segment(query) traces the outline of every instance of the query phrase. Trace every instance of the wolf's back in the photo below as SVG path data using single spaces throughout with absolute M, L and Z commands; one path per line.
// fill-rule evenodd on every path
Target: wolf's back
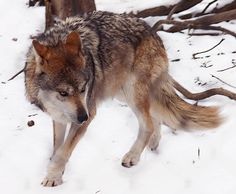
M 157 95 L 156 94 L 157 100 L 157 107 L 160 114 L 163 122 L 172 128 L 177 129 L 206 129 L 218 127 L 222 122 L 223 120 L 219 113 L 219 107 L 212 107 L 193 105 L 186 102 L 179 97 L 176 93 L 172 85 L 171 81 L 168 80 L 165 84 L 161 84 L 159 87 L 159 91 Z
M 90 44 L 94 41 L 101 41 L 107 43 L 106 47 L 113 42 L 122 41 L 128 42 L 134 44 L 138 44 L 146 35 L 150 35 L 151 31 L 151 27 L 144 21 L 138 18 L 131 16 L 127 14 L 117 14 L 109 12 L 103 11 L 95 11 L 83 17 L 76 16 L 72 17 L 68 17 L 65 21 L 63 20 L 58 20 L 52 28 L 45 33 L 42 34 L 42 37 L 37 37 L 41 40 L 47 39 L 48 43 L 52 45 L 56 45 L 59 41 L 65 39 L 68 33 L 72 31 L 77 31 L 82 39 L 83 44 Z M 91 41 L 90 41 L 91 37 L 93 41 Z

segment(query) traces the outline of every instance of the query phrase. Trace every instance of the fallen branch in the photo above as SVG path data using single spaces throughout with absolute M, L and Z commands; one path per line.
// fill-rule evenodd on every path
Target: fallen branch
M 220 31 L 224 34 L 232 35 L 232 36 L 236 37 L 236 33 L 225 28 L 218 26 L 197 26 L 196 30 L 197 28 L 200 29 L 207 30 L 211 30 Z
M 203 32 L 205 33 L 188 33 L 189 36 L 207 36 L 205 35 L 210 36 L 217 36 L 222 35 L 222 33 L 212 32 L 206 33 L 208 32 Z
M 182 28 L 181 30 L 188 29 L 195 29 L 210 30 L 221 31 L 222 33 L 231 35 L 235 37 L 236 37 L 236 33 L 225 28 L 218 26 L 204 26 L 200 24 L 198 25 L 196 25 L 190 22 L 181 21 L 167 20 L 160 20 L 152 27 L 152 31 L 154 32 L 159 31 L 163 31 L 173 33 L 177 32 L 181 32 L 180 29 L 178 28 Z M 168 29 L 164 29 L 163 26 L 163 24 L 168 24 L 173 25 L 173 27 Z M 219 33 L 218 33 L 219 35 L 221 34 Z
M 179 32 L 185 29 L 195 29 L 214 30 L 221 31 L 224 33 L 229 34 L 235 37 L 236 37 L 236 33 L 224 28 L 217 26 L 210 26 L 210 25 L 222 22 L 222 21 L 226 21 L 236 19 L 236 9 L 230 11 L 228 11 L 213 15 L 206 16 L 193 20 L 176 21 L 174 20 L 160 20 L 152 27 L 152 31 L 154 32 L 162 30 L 163 31 L 174 33 L 175 32 Z M 163 27 L 163 24 L 169 24 L 173 26 L 168 29 L 164 29 Z
M 221 44 L 225 39 L 223 39 L 225 38 L 221 39 L 221 41 L 211 48 L 207 50 L 195 53 L 191 56 L 193 56 L 193 59 L 197 59 L 196 55 L 202 54 L 208 52 L 212 50 Z
M 202 100 L 208 98 L 212 96 L 219 95 L 225 96 L 231 99 L 236 100 L 236 93 L 234 93 L 228 90 L 221 88 L 215 88 L 207 90 L 203 92 L 196 93 L 192 93 L 186 89 L 176 81 L 172 78 L 172 81 L 176 90 L 178 90 L 182 95 L 191 100 L 196 100 L 194 101 Z
M 211 13 L 218 13 L 230 10 L 235 9 L 236 9 L 236 0 L 232 1 L 231 3 L 227 4 L 220 8 L 217 8 L 217 7 L 212 10 Z
M 236 64 L 232 66 L 224 69 L 219 70 L 216 72 L 222 72 L 227 70 L 232 69 L 236 67 Z
M 199 12 L 197 11 L 183 15 L 178 18 L 182 19 L 188 19 L 201 16 L 212 13 L 210 12 L 206 13 L 206 10 L 213 4 L 219 0 L 215 0 L 209 3 L 208 4 L 203 10 L 204 11 Z
M 217 8 L 217 7 L 208 12 L 207 13 L 205 9 L 208 9 L 211 4 L 210 3 L 208 4 L 209 6 L 208 6 L 201 12 L 194 12 L 180 16 L 179 18 L 182 19 L 188 19 L 196 17 L 198 17 L 209 14 L 214 14 L 223 12 L 231 10 L 236 9 L 236 0 L 234 0 L 234 1 L 228 4 L 227 4 L 220 8 Z
M 176 5 L 181 4 L 181 6 L 177 6 L 179 7 L 175 10 L 175 13 L 178 13 L 188 9 L 196 5 L 201 2 L 203 1 L 201 0 L 190 0 L 192 1 L 186 0 L 182 0 L 176 4 L 167 6 L 160 6 L 148 9 L 141 11 L 140 10 L 137 14 L 131 13 L 130 14 L 135 16 L 137 17 L 141 17 L 143 18 L 151 16 L 165 16 L 169 14 L 170 12 Z
M 187 20 L 183 21 L 188 25 L 197 26 L 207 26 L 218 23 L 225 21 L 230 20 L 236 19 L 236 9 L 232 10 L 220 13 L 213 15 L 206 16 L 193 20 Z M 179 27 L 177 26 L 175 27 L 170 28 L 170 31 L 180 31 L 184 29 L 187 29 L 183 26 Z

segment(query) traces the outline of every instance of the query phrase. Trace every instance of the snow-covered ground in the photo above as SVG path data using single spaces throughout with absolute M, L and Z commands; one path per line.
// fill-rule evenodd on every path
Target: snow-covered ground
M 18 0 L 6 1 L 0 0 L 0 7 L 0 133 L 0 193 L 5 194 L 76 194 L 159 194 L 236 194 L 236 103 L 224 97 L 217 96 L 199 102 L 199 104 L 210 105 L 219 105 L 226 119 L 225 123 L 217 129 L 209 131 L 195 132 L 188 133 L 180 130 L 175 134 L 168 128 L 163 126 L 160 146 L 157 152 L 145 150 L 138 165 L 130 169 L 124 168 L 120 165 L 122 156 L 126 153 L 136 137 L 138 124 L 136 119 L 130 109 L 115 101 L 110 101 L 102 105 L 84 137 L 75 150 L 68 164 L 64 177 L 64 185 L 52 188 L 44 188 L 39 184 L 44 177 L 52 148 L 52 124 L 49 117 L 27 102 L 24 95 L 24 78 L 23 73 L 11 82 L 6 81 L 24 66 L 25 55 L 31 42 L 29 36 L 43 30 L 44 26 L 44 7 L 27 8 L 26 0 Z M 173 77 L 190 90 L 195 92 L 205 90 L 214 87 L 223 87 L 236 92 L 235 89 L 224 84 L 210 75 L 214 75 L 236 87 L 236 68 L 221 72 L 217 71 L 232 66 L 236 59 L 236 39 L 230 36 L 225 36 L 225 41 L 215 49 L 203 55 L 201 59 L 192 60 L 192 54 L 210 48 L 220 41 L 223 37 L 190 37 L 185 34 L 171 34 L 160 32 L 160 35 L 164 41 L 170 60 L 180 59 L 180 62 L 170 62 L 170 72 Z M 107 10 L 119 12 L 141 9 L 174 1 L 172 0 L 165 1 L 123 0 L 96 0 L 97 8 L 101 10 Z M 236 31 L 236 21 L 219 24 L 232 30 Z M 34 120 L 36 124 L 32 127 L 26 126 L 29 120 Z M 159 18 L 148 18 L 147 21 L 151 24 Z

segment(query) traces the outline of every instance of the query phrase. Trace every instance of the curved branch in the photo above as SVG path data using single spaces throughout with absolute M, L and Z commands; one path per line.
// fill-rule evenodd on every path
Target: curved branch
M 208 52 L 212 50 L 222 43 L 225 39 L 223 38 L 224 39 L 220 39 L 222 40 L 211 48 L 204 51 L 199 52 L 192 54 L 193 58 L 193 59 L 197 59 L 196 55 L 202 54 Z
M 233 100 L 236 100 L 236 93 L 234 93 L 228 90 L 221 88 L 215 88 L 207 90 L 203 92 L 196 93 L 192 93 L 186 89 L 176 81 L 172 78 L 172 81 L 176 90 L 178 90 L 182 95 L 191 100 L 195 100 L 196 101 L 205 99 L 215 95 L 220 95 L 225 96 Z

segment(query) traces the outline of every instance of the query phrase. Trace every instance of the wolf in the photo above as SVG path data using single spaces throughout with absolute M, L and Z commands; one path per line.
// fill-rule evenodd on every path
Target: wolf
M 218 127 L 222 121 L 218 108 L 193 105 L 186 102 L 177 95 L 172 84 L 172 78 L 168 73 L 168 58 L 162 42 L 157 34 L 152 33 L 151 28 L 145 21 L 126 14 L 116 14 L 108 12 L 97 11 L 82 17 L 71 17 L 63 21 L 59 21 L 47 31 L 36 36 L 28 52 L 25 70 L 25 81 L 26 95 L 29 101 L 51 116 L 53 123 L 54 138 L 53 151 L 47 170 L 47 175 L 41 183 L 45 186 L 56 186 L 62 184 L 62 177 L 67 162 L 74 148 L 83 135 L 96 114 L 96 110 L 100 103 L 109 98 L 116 98 L 127 103 L 138 119 L 139 127 L 137 138 L 130 149 L 123 157 L 122 162 L 123 167 L 130 167 L 137 164 L 143 151 L 147 145 L 152 151 L 157 149 L 161 137 L 160 130 L 161 123 L 175 129 L 205 129 Z M 68 124 L 70 128 L 66 138 L 65 133 Z

